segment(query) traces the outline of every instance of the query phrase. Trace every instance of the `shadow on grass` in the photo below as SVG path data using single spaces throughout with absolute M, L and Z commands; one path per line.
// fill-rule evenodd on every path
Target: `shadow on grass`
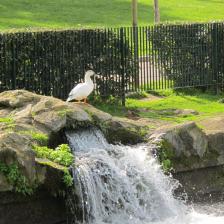
M 7 0 L 0 0 L 0 29 L 23 28 L 37 27 L 38 28 L 42 27 L 46 28 L 51 27 L 51 28 L 86 27 L 98 27 L 131 26 L 131 2 L 124 0 L 83 0 L 42 0 L 15 0 L 11 1 Z M 140 24 L 148 24 L 153 23 L 153 10 L 152 5 L 147 5 L 139 2 L 138 6 L 139 10 L 139 18 Z M 169 11 L 163 10 L 163 15 L 165 15 L 168 20 L 177 20 L 179 18 L 169 17 Z

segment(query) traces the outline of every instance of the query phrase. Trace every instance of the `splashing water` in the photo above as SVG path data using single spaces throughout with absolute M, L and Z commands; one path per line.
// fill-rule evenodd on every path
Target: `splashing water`
M 191 208 L 185 205 L 183 201 L 174 198 L 173 192 L 178 186 L 178 182 L 170 177 L 164 175 L 157 161 L 151 156 L 149 146 L 143 145 L 132 146 L 112 145 L 108 144 L 101 132 L 95 129 L 90 129 L 77 132 L 67 132 L 66 134 L 71 147 L 74 151 L 76 158 L 76 163 L 77 169 L 74 171 L 77 179 L 75 182 L 76 187 L 80 188 L 80 194 L 82 210 L 83 215 L 82 220 L 76 221 L 76 223 L 99 224 L 200 224 L 224 224 L 224 217 L 197 213 Z

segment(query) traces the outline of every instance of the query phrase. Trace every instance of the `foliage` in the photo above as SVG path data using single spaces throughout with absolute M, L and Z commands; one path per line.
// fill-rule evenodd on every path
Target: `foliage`
M 63 179 L 63 181 L 67 187 L 71 187 L 73 183 L 73 179 L 71 175 L 68 170 L 68 167 L 72 165 L 74 161 L 74 157 L 68 145 L 66 144 L 61 144 L 54 150 L 55 149 L 51 149 L 45 146 L 39 146 L 35 145 L 34 144 L 33 149 L 36 153 L 36 156 L 40 158 L 45 158 L 50 160 L 51 161 L 66 167 L 63 170 L 64 174 Z
M 162 140 L 159 145 L 158 155 L 158 159 L 159 161 L 162 165 L 163 170 L 166 172 L 170 172 L 171 171 L 173 167 L 172 160 L 174 156 L 174 151 L 173 153 L 172 147 L 166 140 Z
M 68 170 L 65 170 L 64 173 L 63 180 L 64 184 L 68 187 L 71 187 L 73 184 L 73 179 L 71 175 Z
M 18 165 L 14 163 L 10 165 L 7 165 L 1 162 L 0 163 L 0 171 L 7 179 L 10 184 L 14 187 L 14 191 L 25 195 L 31 195 L 33 192 L 34 187 L 31 187 L 26 178 L 21 172 L 18 167 Z
M 37 132 L 32 130 L 30 131 L 21 131 L 18 133 L 31 136 L 33 140 L 35 140 L 39 145 L 44 146 L 48 144 L 48 141 L 49 139 L 47 135 L 40 132 Z
M 72 154 L 68 145 L 66 144 L 61 144 L 54 150 L 49 148 L 45 146 L 39 146 L 35 145 L 34 144 L 33 149 L 36 153 L 37 157 L 41 158 L 45 158 L 57 163 L 64 166 L 68 166 L 72 165 L 74 158 L 73 154 Z
M 210 24 L 199 24 L 177 25 L 161 25 L 155 26 L 153 32 L 148 33 L 148 38 L 152 42 L 154 50 L 156 51 L 164 69 L 164 75 L 173 81 L 174 87 L 193 86 L 204 86 L 222 82 L 223 76 L 223 66 L 222 59 L 224 56 L 224 48 L 222 43 L 224 36 L 224 27 L 223 23 L 212 23 Z
M 121 87 L 120 80 L 124 70 L 125 72 L 124 85 L 129 85 L 131 78 L 133 69 L 137 69 L 138 65 L 134 62 L 132 52 L 129 45 L 125 39 L 121 38 L 120 29 L 94 29 L 90 30 L 77 30 L 34 32 L 21 32 L 5 34 L 0 34 L 0 48 L 3 49 L 0 53 L 2 59 L 1 64 L 5 65 L 10 63 L 11 66 L 0 66 L 1 81 L 0 91 L 11 89 L 23 88 L 47 95 L 52 95 L 59 98 L 65 99 L 72 88 L 79 82 L 83 81 L 85 70 L 93 69 L 99 75 L 96 78 L 97 87 L 96 91 L 103 96 L 114 95 L 120 95 L 121 91 Z M 6 82 L 7 78 L 11 77 L 12 69 L 16 75 L 15 80 L 11 82 Z M 113 66 L 110 59 L 113 58 Z M 50 72 L 45 72 L 47 70 Z

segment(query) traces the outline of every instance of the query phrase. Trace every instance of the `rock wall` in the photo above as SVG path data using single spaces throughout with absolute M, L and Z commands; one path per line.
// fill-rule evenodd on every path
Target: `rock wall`
M 60 224 L 66 224 L 66 209 L 65 204 L 63 198 L 57 198 L 50 195 L 45 191 L 42 190 L 35 193 L 35 195 L 29 197 L 7 192 L 3 193 L 2 191 L 0 194 L 0 223 L 3 224 Z
M 54 148 L 62 143 L 67 143 L 63 132 L 67 129 L 75 129 L 84 127 L 95 126 L 100 128 L 111 143 L 128 143 L 133 144 L 144 141 L 147 133 L 147 128 L 124 119 L 115 118 L 108 114 L 98 110 L 88 104 L 68 103 L 52 97 L 42 96 L 23 90 L 0 92 L 0 198 L 0 223 L 3 224 L 27 224 L 33 223 L 48 224 L 60 223 L 64 221 L 65 213 L 65 209 L 63 200 L 51 196 L 67 190 L 63 180 L 64 167 L 45 158 L 38 158 L 32 147 L 37 144 Z M 21 193 L 32 194 L 32 196 L 27 196 L 19 197 Z M 43 193 L 38 193 L 38 189 L 45 189 Z M 21 188 L 20 182 L 23 187 Z
M 213 195 L 219 195 L 224 192 L 224 117 L 208 119 L 199 126 L 193 122 L 159 129 L 149 136 L 147 127 L 134 121 L 114 117 L 95 108 L 89 105 L 74 103 L 68 103 L 52 97 L 42 96 L 22 90 L 17 90 L 0 93 L 0 169 L 4 169 L 1 164 L 9 166 L 16 163 L 22 176 L 26 178 L 27 182 L 31 187 L 35 186 L 37 189 L 32 196 L 20 196 L 16 189 L 3 172 L 0 172 L 0 224 L 29 223 L 48 224 L 63 223 L 65 219 L 65 207 L 63 199 L 50 196 L 59 192 L 66 191 L 66 187 L 62 181 L 64 168 L 45 159 L 37 158 L 36 154 L 33 150 L 33 145 L 39 141 L 43 144 L 51 147 L 55 147 L 62 143 L 66 142 L 64 135 L 65 129 L 75 129 L 84 127 L 95 126 L 101 129 L 110 143 L 136 144 L 145 141 L 155 145 L 154 149 L 162 164 L 172 172 L 174 176 L 181 182 L 191 199 L 200 200 Z M 42 138 L 46 135 L 46 139 Z
M 220 199 L 224 192 L 224 124 L 224 117 L 221 117 L 215 118 L 206 119 L 206 122 L 201 122 L 199 127 L 196 123 L 192 122 L 165 128 L 158 130 L 149 137 L 149 142 L 156 145 L 157 151 L 156 153 L 162 163 L 165 167 L 169 165 L 168 167 L 175 178 L 179 180 L 182 185 L 185 192 L 187 192 L 191 200 L 197 200 L 214 199 L 218 194 Z

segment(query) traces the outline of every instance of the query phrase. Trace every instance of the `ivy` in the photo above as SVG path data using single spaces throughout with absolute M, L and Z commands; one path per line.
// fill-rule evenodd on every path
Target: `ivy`
M 13 190 L 18 193 L 20 193 L 24 195 L 30 195 L 33 193 L 34 187 L 30 186 L 30 185 L 27 179 L 20 171 L 17 164 L 14 163 L 10 165 L 7 165 L 1 162 L 0 163 L 0 173 L 2 173 L 6 178 L 9 183 L 13 186 Z

